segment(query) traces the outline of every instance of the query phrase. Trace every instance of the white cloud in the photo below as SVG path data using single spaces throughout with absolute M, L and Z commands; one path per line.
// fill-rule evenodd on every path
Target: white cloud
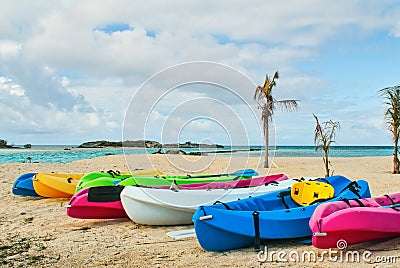
M 281 71 L 275 98 L 280 99 L 293 98 L 302 100 L 299 118 L 305 118 L 313 111 L 336 115 L 340 113 L 327 106 L 337 90 L 321 73 L 310 73 L 302 70 L 298 64 L 327 52 L 322 50 L 322 46 L 342 40 L 362 39 L 381 34 L 400 37 L 399 23 L 400 9 L 396 1 L 364 2 L 366 1 L 338 2 L 309 0 L 305 1 L 292 1 L 290 5 L 281 1 L 255 1 L 250 4 L 246 2 L 216 1 L 189 2 L 185 1 L 171 2 L 149 1 L 144 2 L 120 1 L 87 1 L 83 2 L 47 1 L 16 3 L 11 2 L 3 3 L 0 12 L 0 74 L 13 82 L 13 87 L 7 87 L 7 94 L 0 97 L 2 105 L 12 100 L 14 109 L 4 107 L 1 111 L 3 123 L 10 126 L 10 135 L 17 135 L 24 132 L 23 125 L 29 125 L 33 131 L 63 134 L 62 125 L 75 129 L 65 140 L 76 140 L 75 132 L 85 139 L 94 136 L 94 130 L 103 125 L 110 129 L 100 135 L 112 135 L 109 139 L 119 139 L 125 110 L 135 89 L 154 73 L 175 64 L 196 60 L 215 61 L 234 66 L 261 84 L 266 72 Z M 185 78 L 199 76 L 200 80 L 208 76 L 201 73 L 189 74 L 182 73 L 172 77 L 165 77 L 159 82 L 168 88 L 149 87 L 142 96 L 135 111 L 135 120 L 142 124 L 141 112 L 155 101 L 153 97 Z M 159 113 L 163 116 L 162 110 L 190 98 L 205 97 L 220 99 L 231 105 L 240 105 L 237 99 L 215 92 L 191 89 L 159 106 Z M 242 84 L 229 74 L 218 73 L 220 82 L 233 89 L 249 103 L 255 105 L 251 98 L 255 86 Z M 114 23 L 122 23 L 130 26 L 130 30 L 107 33 L 98 29 Z M 293 117 L 288 116 L 282 129 L 293 130 Z M 198 108 L 192 107 L 184 112 L 194 117 Z M 208 108 L 213 117 L 218 115 L 218 109 Z M 0 91 L 9 82 L 0 81 Z M 288 134 L 288 140 L 296 140 L 295 134 Z M 23 116 L 32 121 L 23 120 L 19 123 Z M 182 122 L 177 119 L 175 126 Z M 39 140 L 39 136 L 30 136 Z M 33 114 L 31 118 L 25 114 Z

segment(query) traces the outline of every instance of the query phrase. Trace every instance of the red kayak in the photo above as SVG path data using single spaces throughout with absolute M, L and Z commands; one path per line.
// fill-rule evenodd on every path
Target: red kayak
M 69 202 L 67 206 L 67 215 L 74 218 L 87 219 L 105 219 L 126 218 L 128 217 L 123 208 L 120 199 L 120 193 L 124 187 L 122 186 L 99 186 L 97 187 L 92 187 L 83 189 L 73 195 Z
M 67 215 L 74 218 L 87 219 L 101 219 L 124 218 L 128 217 L 123 208 L 120 198 L 120 194 L 124 186 L 98 186 L 83 189 L 74 194 L 67 206 Z M 265 185 L 289 179 L 286 175 L 282 174 L 266 176 L 243 180 L 235 180 L 227 182 L 215 182 L 191 184 L 180 185 L 174 184 L 170 186 L 155 186 L 151 188 L 172 188 L 176 191 L 181 190 L 221 189 L 240 188 Z
M 312 239 L 312 243 L 315 247 L 323 249 L 330 248 L 337 248 L 342 249 L 349 245 L 372 240 L 400 236 L 400 192 L 394 194 L 386 195 L 372 198 L 336 201 L 319 205 L 310 220 L 309 225 L 313 234 Z

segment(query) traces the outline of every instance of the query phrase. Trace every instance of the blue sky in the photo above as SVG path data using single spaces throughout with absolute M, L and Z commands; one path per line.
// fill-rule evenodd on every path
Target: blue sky
M 312 113 L 317 114 L 322 121 L 331 119 L 340 122 L 342 126 L 336 137 L 336 145 L 391 145 L 391 137 L 383 121 L 384 108 L 383 101 L 376 93 L 379 89 L 400 84 L 400 5 L 398 1 L 292 1 L 290 6 L 281 1 L 202 1 L 165 3 L 157 1 L 136 2 L 122 1 L 76 1 L 27 2 L 23 4 L 10 1 L 3 3 L 0 14 L 0 138 L 16 144 L 79 144 L 85 141 L 102 139 L 119 140 L 132 134 L 132 138 L 161 139 L 166 142 L 185 141 L 179 139 L 191 139 L 195 142 L 206 140 L 227 144 L 231 142 L 257 144 L 262 142 L 258 126 L 249 111 L 260 114 L 252 97 L 256 85 L 263 84 L 266 72 L 271 76 L 277 69 L 281 74 L 273 94 L 276 99 L 300 99 L 300 109 L 293 113 L 276 111 L 271 131 L 271 141 L 279 145 L 312 145 L 314 124 Z M 213 68 L 200 68 L 189 74 L 183 69 L 170 67 L 197 61 L 213 62 L 218 66 L 226 66 L 213 74 L 217 82 L 228 87 L 229 91 L 203 86 L 188 86 L 172 92 L 154 106 L 154 102 L 179 82 L 197 81 L 201 78 L 215 79 L 205 74 Z M 246 105 L 229 95 L 235 92 L 246 101 Z M 134 112 L 131 123 L 124 119 L 127 111 Z M 127 124 L 135 130 L 126 135 Z M 155 75 L 168 72 L 169 76 Z

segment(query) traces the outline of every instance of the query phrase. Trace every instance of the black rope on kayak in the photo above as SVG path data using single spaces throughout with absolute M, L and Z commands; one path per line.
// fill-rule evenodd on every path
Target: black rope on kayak
M 396 207 L 393 207 L 393 205 L 399 205 L 387 194 L 383 196 L 386 196 L 392 203 L 391 207 L 390 205 L 389 207 L 399 212 L 400 212 L 400 209 Z
M 344 198 L 340 201 L 344 201 L 350 208 L 352 207 L 349 200 L 345 198 Z
M 351 199 L 358 203 L 360 207 L 365 207 L 365 206 L 360 199 Z
M 291 194 L 291 193 L 290 189 L 289 191 L 284 191 L 279 193 L 277 197 L 280 197 L 282 202 L 286 209 L 289 209 L 289 207 L 286 202 L 284 198 L 286 196 L 287 196 Z
M 205 210 L 203 206 L 200 206 L 200 210 L 203 211 L 204 216 L 206 216 L 207 215 Z
M 365 203 L 364 205 L 361 200 L 357 199 L 348 199 L 344 198 L 340 200 L 343 201 L 351 208 L 353 207 L 350 202 L 351 201 L 356 201 L 354 202 L 358 203 L 359 207 L 365 207 Z
M 317 199 L 311 202 L 309 205 L 313 205 L 318 203 L 325 202 L 334 198 L 320 198 L 322 199 Z
M 325 178 L 319 178 L 318 180 L 322 182 L 324 182 L 330 185 L 332 184 Z
M 218 201 L 215 201 L 213 205 L 217 204 L 221 204 L 228 210 L 232 210 L 232 208 L 230 208 L 227 204 L 217 200 Z
M 110 174 L 114 179 L 115 177 L 116 176 L 120 176 L 120 172 L 117 170 L 118 171 L 108 170 L 107 173 Z
M 387 194 L 383 195 L 388 198 L 392 203 L 393 205 L 396 204 L 394 200 Z
M 261 250 L 260 245 L 260 240 L 259 219 L 259 213 L 258 211 L 254 211 L 252 214 L 253 215 L 254 225 L 255 238 L 254 245 L 254 251 L 259 252 Z
M 360 187 L 356 181 L 352 181 L 352 182 L 347 185 L 347 186 L 343 188 L 337 196 L 338 196 L 346 190 L 348 189 L 349 190 L 355 194 L 359 199 L 362 199 L 361 195 L 359 193 L 359 189 Z

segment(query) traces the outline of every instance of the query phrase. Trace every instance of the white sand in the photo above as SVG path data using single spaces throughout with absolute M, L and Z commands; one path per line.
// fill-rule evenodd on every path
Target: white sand
M 206 252 L 198 244 L 196 238 L 186 238 L 178 241 L 166 236 L 167 232 L 175 230 L 193 228 L 193 226 L 165 227 L 153 227 L 136 224 L 127 219 L 117 220 L 84 220 L 69 218 L 66 214 L 64 205 L 68 203 L 68 199 L 41 199 L 16 196 L 11 195 L 11 185 L 20 174 L 31 172 L 81 173 L 113 169 L 122 171 L 128 170 L 123 156 L 107 156 L 94 159 L 78 161 L 67 164 L 13 163 L 0 165 L 0 253 L 3 266 L 39 266 L 76 267 L 86 266 L 91 267 L 105 266 L 128 267 L 163 266 L 184 267 L 190 266 L 203 267 L 253 267 L 260 266 L 337 267 L 363 266 L 372 267 L 396 267 L 396 265 L 379 263 L 367 264 L 361 260 L 361 264 L 333 262 L 326 259 L 324 263 L 265 262 L 261 264 L 257 259 L 257 254 L 250 248 L 220 253 Z M 269 171 L 260 167 L 261 163 L 258 158 L 198 157 L 155 155 L 130 155 L 127 160 L 130 168 L 158 169 L 168 174 L 205 173 L 224 173 L 246 168 L 257 169 L 262 176 Z M 378 195 L 400 191 L 400 175 L 391 174 L 391 157 L 361 157 L 359 158 L 331 158 L 334 174 L 343 175 L 353 180 L 364 179 L 368 181 L 373 195 Z M 269 174 L 284 173 L 290 177 L 313 176 L 323 176 L 324 172 L 322 158 L 275 158 L 274 162 L 278 167 L 271 168 Z M 362 252 L 368 249 L 373 253 L 372 259 L 376 256 L 396 256 L 398 265 L 400 261 L 400 238 L 381 241 L 373 241 L 353 246 L 349 249 Z M 272 241 L 268 245 L 269 250 L 283 250 L 288 253 L 292 250 L 302 251 L 309 250 L 322 253 L 311 246 L 291 241 Z

